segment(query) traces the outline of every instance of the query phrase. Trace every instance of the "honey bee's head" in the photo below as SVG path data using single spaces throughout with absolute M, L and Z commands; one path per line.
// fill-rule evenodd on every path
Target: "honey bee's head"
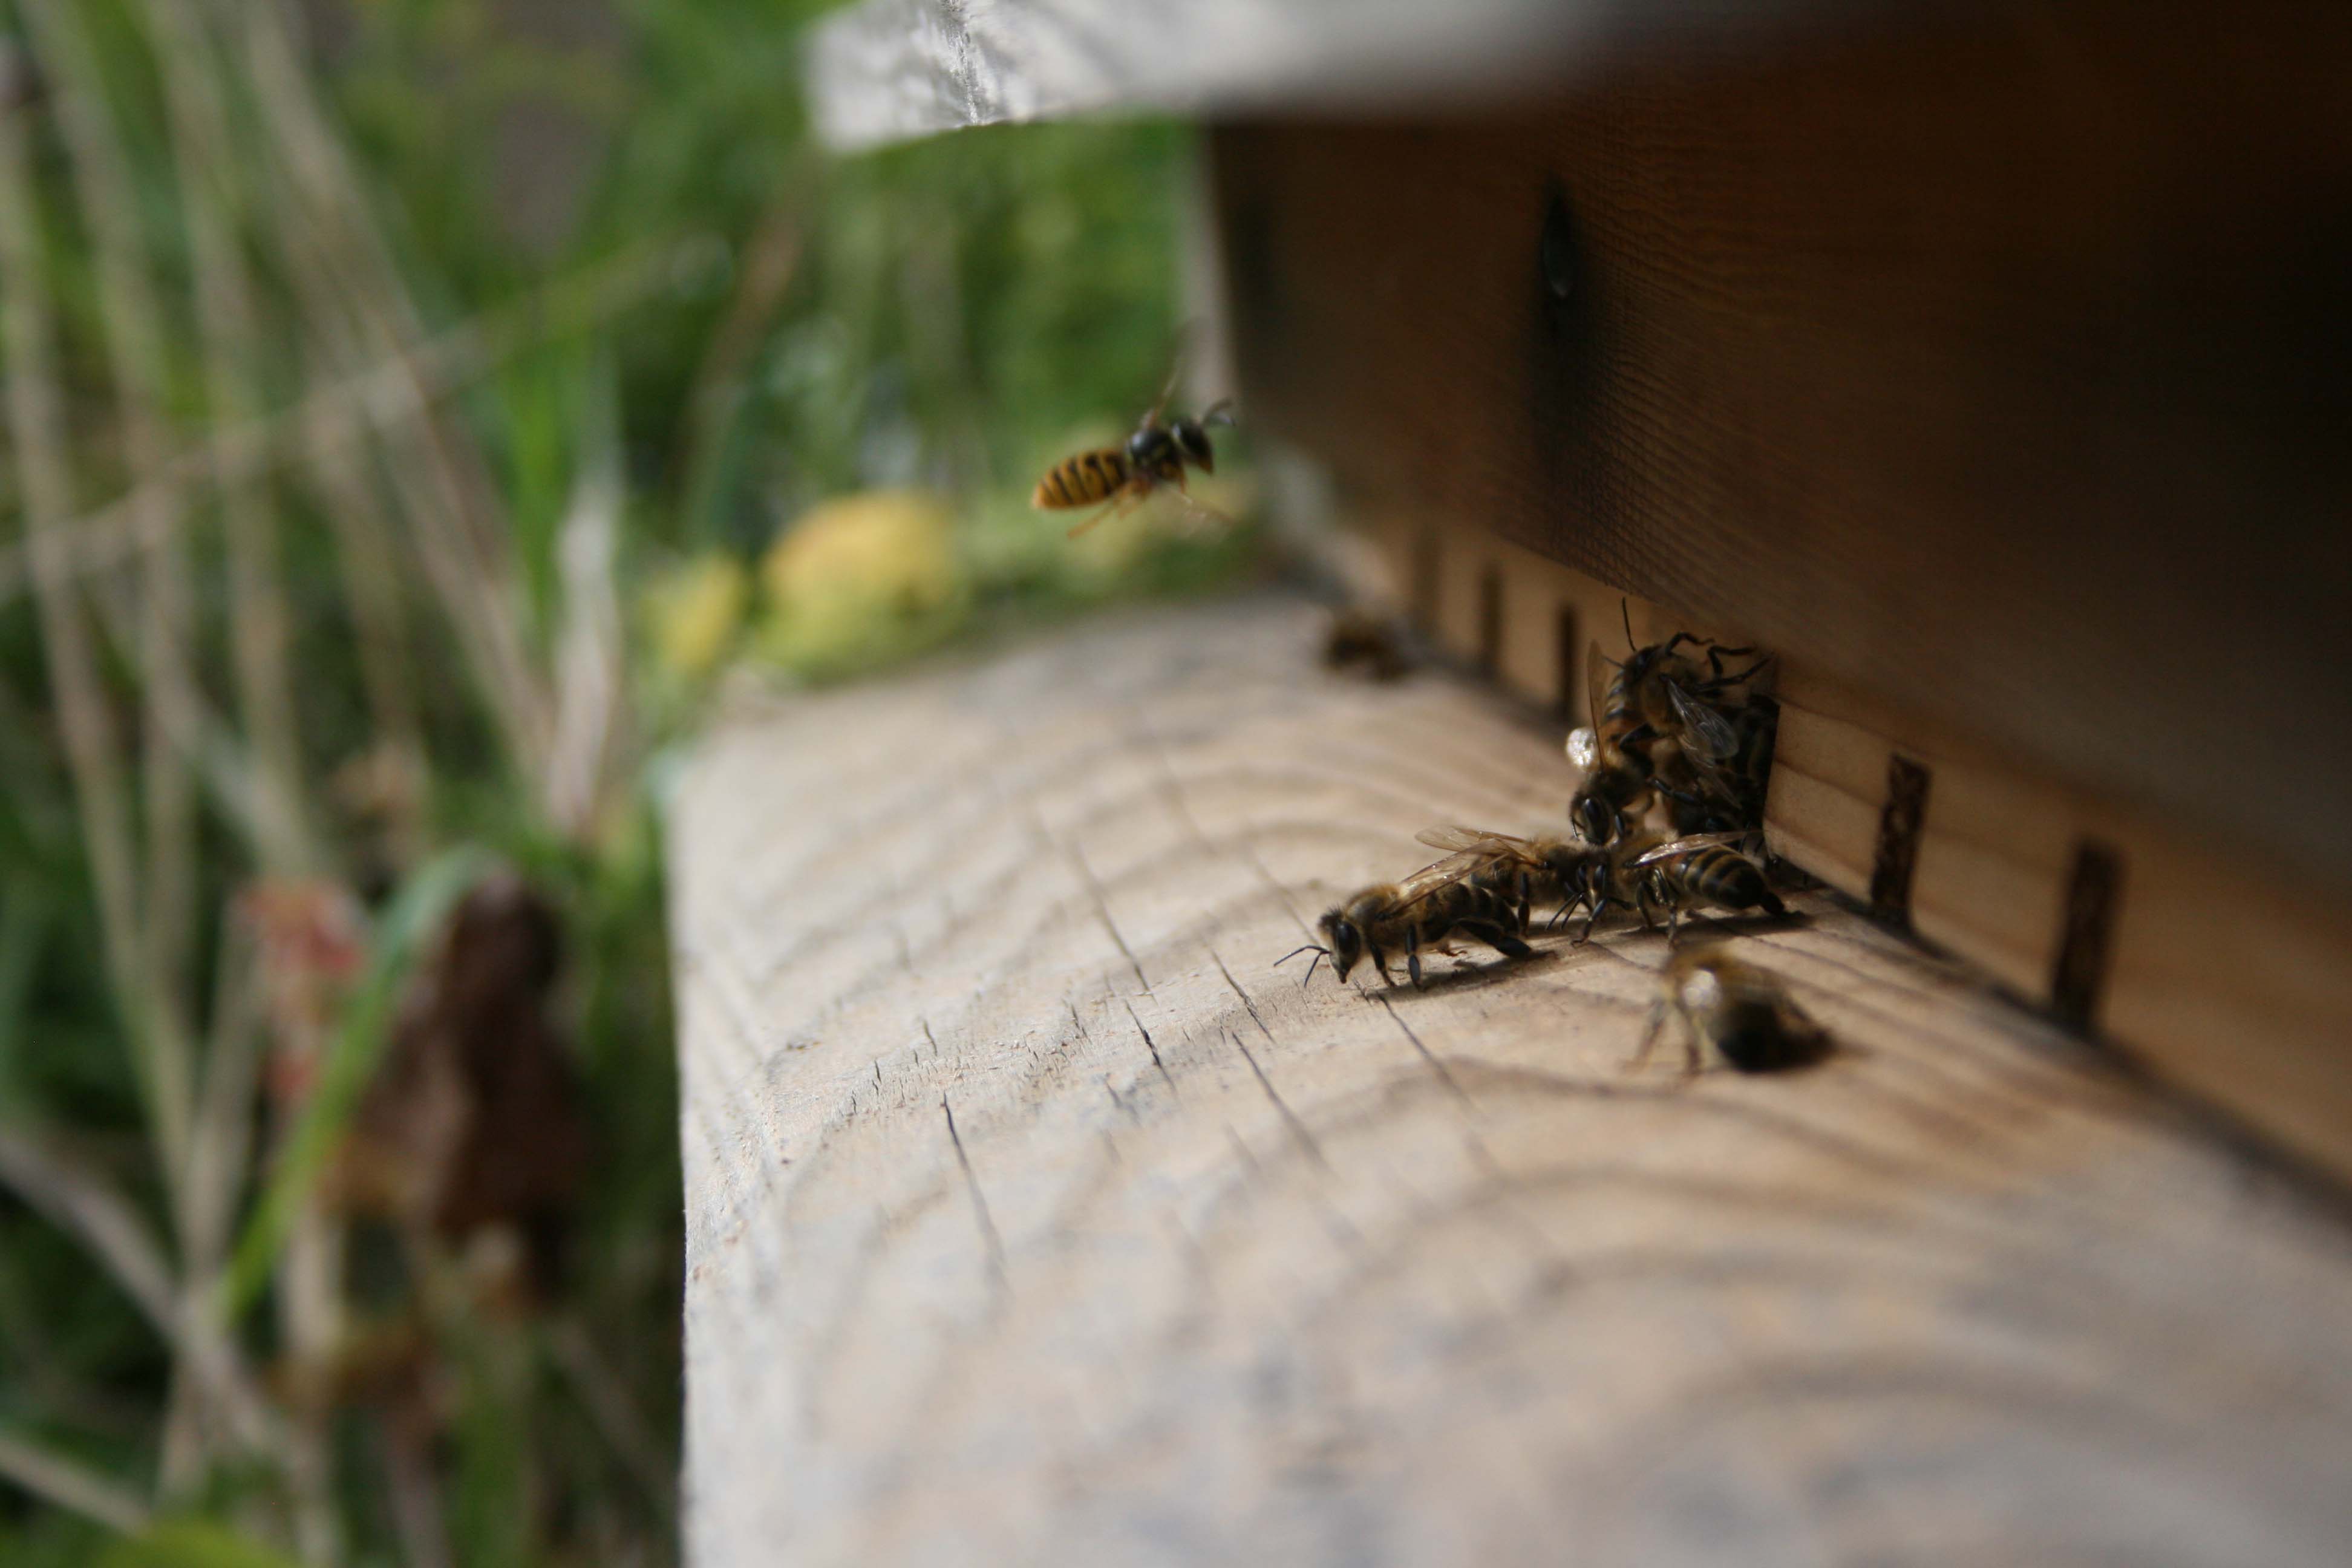
M 1603 792 L 1589 784 L 1577 791 L 1571 800 L 1569 814 L 1579 834 L 1591 845 L 1607 845 L 1620 835 L 1622 819 L 1619 808 Z
M 1343 908 L 1334 907 L 1325 912 L 1318 922 L 1318 928 L 1327 939 L 1333 968 L 1337 976 L 1343 981 L 1365 952 L 1362 931 Z

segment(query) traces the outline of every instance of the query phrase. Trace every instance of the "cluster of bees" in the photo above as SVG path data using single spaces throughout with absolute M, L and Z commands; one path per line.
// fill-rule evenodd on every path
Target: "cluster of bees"
M 1712 947 L 1672 951 L 1685 911 L 1706 908 L 1785 915 L 1758 856 L 1778 706 L 1752 687 L 1770 658 L 1681 632 L 1661 644 L 1636 646 L 1626 615 L 1627 658 L 1614 662 L 1593 644 L 1586 664 L 1592 725 L 1570 732 L 1566 751 L 1583 773 L 1568 808 L 1570 835 L 1526 837 L 1453 825 L 1417 836 L 1445 856 L 1401 880 L 1365 888 L 1325 912 L 1318 925 L 1324 939 L 1285 956 L 1310 953 L 1306 981 L 1325 958 L 1340 983 L 1365 959 L 1393 987 L 1392 959 L 1401 957 L 1413 986 L 1422 987 L 1423 952 L 1448 952 L 1457 934 L 1516 960 L 1529 957 L 1535 911 L 1549 907 L 1554 928 L 1582 911 L 1580 946 L 1612 910 L 1636 913 L 1647 930 L 1665 916 L 1670 956 L 1636 1060 L 1647 1056 L 1668 1021 L 1679 1023 L 1692 1068 L 1708 1046 L 1740 1070 L 1769 1070 L 1818 1058 L 1828 1040 L 1769 975 Z M 1056 465 L 1036 483 L 1032 504 L 1045 510 L 1096 510 L 1069 531 L 1074 534 L 1162 494 L 1189 510 L 1230 521 L 1186 494 L 1187 468 L 1214 473 L 1211 428 L 1233 423 L 1228 402 L 1194 417 L 1165 416 L 1182 368 L 1181 358 L 1160 395 L 1123 445 L 1078 453 Z M 1375 628 L 1343 621 L 1325 651 L 1327 663 L 1391 679 L 1402 668 L 1392 643 Z M 1651 825 L 1663 815 L 1672 837 Z
M 1423 831 L 1418 840 L 1445 855 L 1399 881 L 1363 888 L 1325 912 L 1318 924 L 1322 939 L 1284 957 L 1309 953 L 1307 979 L 1326 958 L 1339 981 L 1367 959 L 1388 985 L 1399 959 L 1415 987 L 1423 984 L 1423 956 L 1468 938 L 1514 960 L 1528 957 L 1538 911 L 1549 910 L 1549 929 L 1582 913 L 1580 946 L 1612 910 L 1635 915 L 1650 930 L 1663 918 L 1672 951 L 1686 912 L 1707 909 L 1778 917 L 1787 912 L 1760 864 L 1762 813 L 1779 709 L 1753 686 L 1770 659 L 1681 632 L 1663 643 L 1635 646 L 1627 616 L 1628 657 L 1612 661 L 1595 644 L 1587 661 L 1592 726 L 1570 732 L 1566 749 L 1583 774 L 1568 805 L 1569 834 L 1524 837 L 1457 825 Z M 1680 1024 L 1690 1065 L 1696 1067 L 1704 1045 L 1743 1070 L 1768 1070 L 1819 1057 L 1827 1040 L 1769 975 L 1711 947 L 1674 951 L 1641 1049 L 1645 1057 L 1669 1020 Z

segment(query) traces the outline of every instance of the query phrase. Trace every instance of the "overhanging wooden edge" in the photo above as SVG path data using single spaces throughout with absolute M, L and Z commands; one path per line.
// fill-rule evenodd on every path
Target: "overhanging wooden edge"
M 1423 110 L 1525 100 L 1629 50 L 1714 47 L 1752 40 L 1758 29 L 1812 16 L 1900 12 L 1860 1 L 1838 6 L 1813 0 L 1760 0 L 1746 6 L 1657 0 L 1222 0 L 1179 5 L 1102 0 L 866 0 L 811 29 L 807 79 L 819 132 L 831 146 L 845 152 L 958 128 L 1115 112 L 1170 113 L 1194 116 Z

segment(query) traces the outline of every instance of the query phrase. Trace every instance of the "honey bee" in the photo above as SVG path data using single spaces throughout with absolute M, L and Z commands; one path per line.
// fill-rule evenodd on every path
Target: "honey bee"
M 1664 803 L 1677 835 L 1707 835 L 1755 829 L 1762 825 L 1779 716 L 1778 703 L 1767 697 L 1752 696 L 1728 714 L 1738 742 L 1734 755 L 1719 765 L 1684 750 L 1661 770 L 1653 785 Z
M 1636 901 L 1646 916 L 1652 904 L 1669 912 L 1668 940 L 1673 942 L 1685 910 L 1710 904 L 1738 912 L 1756 909 L 1774 918 L 1787 914 L 1787 907 L 1769 888 L 1761 867 L 1733 845 L 1754 836 L 1743 832 L 1686 837 L 1645 850 L 1631 861 L 1631 871 L 1637 880 Z
M 1458 826 L 1427 830 L 1417 836 L 1420 842 L 1454 853 L 1427 869 L 1431 875 L 1454 874 L 1503 897 L 1513 907 L 1520 931 L 1528 929 L 1534 905 L 1557 902 L 1554 925 L 1583 908 L 1588 916 L 1575 942 L 1580 945 L 1612 905 L 1631 908 L 1654 930 L 1655 896 L 1650 877 L 1635 868 L 1639 858 L 1659 843 L 1655 834 L 1635 833 L 1605 847 L 1553 836 L 1519 837 Z
M 1754 1073 L 1795 1068 L 1819 1060 L 1831 1048 L 1829 1035 L 1790 999 L 1777 977 L 1728 956 L 1718 944 L 1682 949 L 1667 962 L 1640 1047 L 1629 1066 L 1644 1062 L 1670 1017 L 1679 1023 L 1684 1037 L 1686 1073 L 1698 1070 L 1704 1050 L 1710 1048 L 1737 1070 Z
M 1230 399 L 1219 401 L 1197 418 L 1181 417 L 1163 422 L 1163 414 L 1181 371 L 1181 361 L 1160 396 L 1123 445 L 1082 452 L 1057 464 L 1035 485 L 1032 505 L 1040 510 L 1067 510 L 1097 505 L 1103 509 L 1069 530 L 1073 537 L 1109 516 L 1123 513 L 1156 491 L 1172 487 L 1189 509 L 1228 522 L 1232 520 L 1186 495 L 1186 466 L 1214 472 L 1214 452 L 1208 432 L 1212 426 L 1233 425 Z
M 1277 961 L 1277 966 L 1302 952 L 1313 952 L 1303 985 L 1323 957 L 1329 957 L 1337 977 L 1343 982 L 1360 959 L 1369 956 L 1385 984 L 1397 984 L 1388 966 L 1391 955 L 1402 948 L 1413 986 L 1423 988 L 1422 952 L 1438 946 L 1456 930 L 1514 959 L 1530 957 L 1533 951 L 1519 936 L 1515 909 L 1505 894 L 1470 879 L 1477 867 L 1468 857 L 1455 856 L 1414 873 L 1401 882 L 1368 887 L 1325 912 L 1318 923 L 1326 942 L 1306 944 Z
M 1381 684 L 1396 680 L 1408 671 L 1410 662 L 1394 625 L 1386 618 L 1360 607 L 1337 611 L 1328 630 L 1322 655 L 1324 665 L 1336 671 L 1354 672 Z
M 1451 853 L 1426 869 L 1428 874 L 1463 875 L 1473 885 L 1500 895 L 1514 910 L 1517 931 L 1527 931 L 1536 903 L 1559 903 L 1562 915 L 1596 896 L 1608 875 L 1609 853 L 1594 846 L 1550 835 L 1525 837 L 1456 825 L 1426 830 L 1416 836 L 1419 842 Z
M 1637 646 L 1632 637 L 1629 609 L 1621 603 L 1630 651 L 1624 662 L 1612 661 L 1595 642 L 1588 650 L 1588 695 L 1592 721 L 1585 780 L 1570 802 L 1570 816 L 1580 833 L 1596 844 L 1608 844 L 1628 832 L 1650 802 L 1660 761 L 1653 752 L 1660 741 L 1669 742 L 1693 769 L 1717 772 L 1739 752 L 1739 733 L 1712 700 L 1720 693 L 1754 678 L 1765 659 L 1738 671 L 1726 671 L 1723 661 L 1753 654 L 1753 648 L 1727 648 L 1682 631 L 1660 645 Z M 1675 651 L 1685 642 L 1706 650 L 1706 668 Z M 1601 672 L 1604 665 L 1614 665 L 1614 673 L 1604 681 Z

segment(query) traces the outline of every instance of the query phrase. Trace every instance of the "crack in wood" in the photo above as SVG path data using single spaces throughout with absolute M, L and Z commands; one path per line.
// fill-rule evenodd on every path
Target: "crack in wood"
M 983 1240 L 992 1280 L 999 1289 L 1010 1289 L 1003 1245 L 983 1194 L 978 1183 L 956 1124 L 948 1097 L 944 1093 L 940 1103 L 955 1153 L 971 1199 Z
M 1398 1013 L 1390 998 L 1385 994 L 1375 994 L 1375 999 L 1381 1002 L 1391 1019 L 1402 1032 L 1442 1084 L 1467 1107 L 1473 1103 L 1467 1093 L 1446 1068 Z
M 1139 1033 L 1145 1044 L 1152 1063 L 1171 1090 L 1171 1095 L 1181 1100 L 1181 1093 L 1172 1077 L 1164 1064 L 1148 1028 L 1142 1025 L 1130 1001 L 1121 998 Z
M 1264 1091 L 1303 1151 L 1319 1166 L 1328 1171 L 1330 1167 L 1316 1137 L 1286 1102 L 1255 1057 L 1234 1031 L 1227 1029 L 1228 1037 L 1248 1064 Z
M 1270 1043 L 1277 1043 L 1262 1017 L 1255 1002 L 1239 984 L 1214 948 L 1210 946 L 1207 951 L 1229 986 L 1243 1003 L 1254 1022 Z

